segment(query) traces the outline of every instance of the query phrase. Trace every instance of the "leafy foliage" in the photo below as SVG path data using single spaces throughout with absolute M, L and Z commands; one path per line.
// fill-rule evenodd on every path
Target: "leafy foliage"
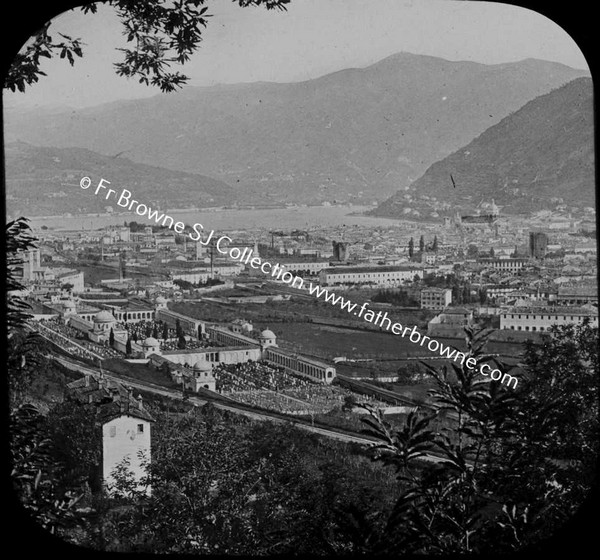
M 66 58 L 72 67 L 74 63 L 74 56 L 82 57 L 82 43 L 80 39 L 74 39 L 61 33 L 57 34 L 63 39 L 56 42 L 48 32 L 51 22 L 47 22 L 31 41 L 24 51 L 17 54 L 6 76 L 4 87 L 14 91 L 24 92 L 26 87 L 39 81 L 39 77 L 47 74 L 40 69 L 41 58 L 51 58 L 57 54 L 62 59 Z
M 65 467 L 64 475 L 75 483 L 87 483 L 93 489 L 98 488 L 98 471 L 101 460 L 101 430 L 96 420 L 96 409 L 94 404 L 81 404 L 70 401 L 65 401 L 54 406 L 48 415 L 46 420 L 48 432 L 53 441 L 54 455 Z
M 123 26 L 123 34 L 132 47 L 117 49 L 123 53 L 123 60 L 114 64 L 117 75 L 129 78 L 137 78 L 140 83 L 158 87 L 164 92 L 172 92 L 187 82 L 187 77 L 182 73 L 169 71 L 173 64 L 182 65 L 189 61 L 190 55 L 196 51 L 202 39 L 201 28 L 205 28 L 210 17 L 204 0 L 177 0 L 170 2 L 163 0 L 107 0 L 106 4 L 113 6 Z M 50 21 L 34 36 L 24 51 L 17 54 L 3 85 L 12 91 L 24 92 L 26 87 L 38 82 L 40 77 L 47 75 L 40 68 L 42 58 L 51 58 L 58 55 L 61 59 L 66 58 L 70 65 L 74 65 L 75 57 L 83 57 L 83 40 L 60 33 L 58 42 L 49 32 Z M 236 0 L 241 7 L 262 6 L 268 9 L 285 9 L 290 0 Z M 89 3 L 80 8 L 85 13 L 97 13 L 97 3 Z
M 496 382 L 480 378 L 476 370 L 454 365 L 437 369 L 423 363 L 434 379 L 435 386 L 430 393 L 438 411 L 433 415 L 411 414 L 402 428 L 391 428 L 377 411 L 367 405 L 361 405 L 370 412 L 365 431 L 380 441 L 369 450 L 373 459 L 395 467 L 398 479 L 408 486 L 397 501 L 384 530 L 373 543 L 372 551 L 431 553 L 486 553 L 512 550 L 537 543 L 549 536 L 576 511 L 593 485 L 598 454 L 598 330 L 587 325 L 554 328 L 540 346 L 529 345 L 519 391 L 507 388 Z M 487 334 L 466 329 L 468 354 L 479 362 L 494 361 L 484 350 Z M 446 426 L 437 433 L 429 428 L 439 415 L 445 415 Z M 495 361 L 502 371 L 508 370 L 505 364 Z M 428 464 L 418 460 L 427 454 Z
M 15 407 L 22 402 L 26 392 L 37 372 L 46 365 L 45 357 L 46 347 L 45 340 L 37 334 L 26 329 L 27 320 L 32 317 L 27 311 L 30 307 L 21 296 L 20 292 L 24 289 L 16 272 L 22 265 L 23 254 L 28 250 L 37 248 L 26 218 L 21 217 L 7 224 L 6 229 L 5 243 L 7 259 L 6 278 L 7 297 L 6 302 L 7 348 L 7 366 L 10 391 L 10 401 L 11 407 Z
M 418 303 L 415 298 L 410 296 L 407 291 L 394 289 L 380 289 L 370 298 L 374 302 L 390 303 L 399 306 L 418 306 Z
M 371 533 L 356 531 L 357 526 L 366 528 L 381 518 L 380 512 L 390 508 L 394 481 L 355 451 L 349 456 L 341 445 L 331 442 L 319 442 L 315 436 L 289 426 L 266 423 L 249 423 L 236 417 L 228 418 L 209 404 L 186 414 L 177 415 L 153 411 L 157 419 L 148 481 L 153 489 L 150 497 L 136 490 L 128 478 L 127 465 L 123 463 L 114 473 L 120 494 L 103 501 L 97 523 L 89 533 L 89 545 L 106 550 L 133 552 L 249 554 L 332 554 L 365 550 Z
M 22 266 L 22 254 L 28 250 L 36 248 L 35 242 L 37 239 L 31 235 L 31 230 L 29 226 L 27 218 L 21 217 L 6 225 L 5 235 L 6 243 L 5 245 L 7 257 L 6 282 L 6 289 L 8 294 L 7 301 L 7 323 L 9 339 L 13 336 L 17 329 L 24 327 L 26 320 L 32 316 L 24 311 L 30 307 L 17 293 L 25 288 L 19 281 L 15 271 Z
M 45 419 L 35 406 L 30 404 L 23 404 L 12 411 L 10 419 L 11 432 L 12 478 L 21 502 L 39 524 L 53 534 L 81 524 L 86 514 L 75 507 L 83 494 L 78 486 L 66 487 L 62 484 L 62 465 L 55 460 L 53 443 L 44 427 Z

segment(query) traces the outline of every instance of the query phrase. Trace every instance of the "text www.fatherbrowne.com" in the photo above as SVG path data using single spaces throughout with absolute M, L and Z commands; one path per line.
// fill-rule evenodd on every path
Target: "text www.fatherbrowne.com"
M 119 206 L 135 212 L 138 216 L 147 216 L 151 220 L 180 234 L 187 233 L 191 240 L 205 246 L 212 242 L 219 253 L 271 276 L 273 280 L 286 284 L 294 288 L 306 290 L 311 294 L 368 322 L 402 337 L 408 337 L 411 342 L 422 347 L 427 340 L 427 348 L 432 352 L 439 352 L 440 356 L 449 360 L 458 361 L 470 369 L 478 368 L 479 373 L 509 386 L 517 387 L 518 379 L 497 369 L 493 369 L 486 363 L 477 364 L 476 360 L 417 331 L 416 327 L 403 327 L 399 322 L 392 322 L 387 313 L 375 312 L 367 307 L 370 305 L 366 302 L 357 310 L 358 305 L 347 299 L 311 282 L 305 287 L 304 279 L 293 274 L 277 263 L 273 265 L 257 256 L 252 256 L 253 252 L 247 246 L 243 251 L 236 247 L 228 247 L 225 243 L 234 241 L 225 234 L 217 238 L 213 229 L 206 237 L 203 225 L 196 222 L 190 229 L 182 222 L 176 221 L 171 217 L 135 200 L 129 190 L 121 189 L 118 197 L 116 190 L 107 187 L 110 183 L 102 178 L 96 188 L 94 195 L 103 194 L 107 201 L 113 194 Z M 83 177 L 80 182 L 81 189 L 87 190 L 92 184 L 90 177 Z M 107 189 L 106 194 L 100 189 Z
M 466 364 L 467 368 L 472 369 L 478 366 L 480 373 L 485 376 L 489 375 L 492 380 L 497 381 L 510 386 L 512 382 L 515 389 L 518 382 L 517 378 L 506 373 L 502 373 L 499 369 L 493 369 L 486 363 L 477 364 L 476 360 L 472 357 L 468 357 L 463 353 L 440 342 L 418 332 L 415 326 L 403 328 L 399 322 L 392 322 L 387 313 L 379 311 L 376 315 L 373 310 L 367 308 L 369 303 L 365 301 L 356 312 L 358 305 L 317 285 L 310 283 L 308 289 L 311 294 L 341 308 L 368 322 L 402 337 L 408 336 L 410 341 L 421 346 L 428 340 L 427 347 L 432 352 L 439 352 L 440 356 L 449 360 L 460 361 L 461 365 Z

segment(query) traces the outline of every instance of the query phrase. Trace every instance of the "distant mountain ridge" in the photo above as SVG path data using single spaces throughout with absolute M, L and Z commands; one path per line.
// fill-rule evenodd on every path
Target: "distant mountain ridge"
M 95 188 L 102 177 L 111 183 L 110 187 L 120 194 L 123 188 L 130 190 L 140 202 L 157 207 L 217 206 L 230 203 L 235 197 L 233 189 L 221 181 L 196 174 L 184 173 L 133 162 L 122 155 L 106 156 L 81 148 L 50 148 L 34 146 L 23 142 L 13 142 L 5 145 L 7 213 L 13 216 L 55 215 L 68 212 L 75 213 L 104 212 L 106 206 L 112 206 L 114 211 L 122 211 L 113 198 L 106 200 L 101 193 L 94 195 Z M 86 176 L 93 180 L 93 186 L 85 191 L 79 185 L 79 181 Z M 164 192 L 166 188 L 172 192 L 167 197 Z
M 434 57 L 399 53 L 365 68 L 343 70 L 301 83 L 259 83 L 197 88 L 189 87 L 179 92 L 131 101 L 114 102 L 96 107 L 44 116 L 8 115 L 5 127 L 7 140 L 20 140 L 43 146 L 82 147 L 107 155 L 125 150 L 133 161 L 215 177 L 243 190 L 244 195 L 259 200 L 311 203 L 327 200 L 368 201 L 387 196 L 418 178 L 431 164 L 449 154 L 532 99 L 587 73 L 553 62 L 530 59 L 513 63 L 486 65 L 473 62 L 453 62 Z
M 453 204 L 466 206 L 484 199 L 488 202 L 492 199 L 508 213 L 521 212 L 553 207 L 562 202 L 576 207 L 595 206 L 595 180 L 593 86 L 591 78 L 579 78 L 549 93 L 536 98 L 485 131 L 471 142 L 430 167 L 407 191 L 400 191 L 382 203 L 371 213 L 378 216 L 401 217 L 406 207 L 416 203 L 406 202 L 408 198 L 427 197 Z

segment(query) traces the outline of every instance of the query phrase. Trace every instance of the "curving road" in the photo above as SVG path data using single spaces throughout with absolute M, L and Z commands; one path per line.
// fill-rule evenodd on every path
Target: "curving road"
M 194 396 L 189 396 L 187 401 L 200 407 L 210 402 L 218 409 L 245 416 L 255 420 L 283 423 L 292 423 L 297 427 L 319 435 L 350 443 L 356 443 L 369 446 L 379 441 L 368 436 L 352 435 L 325 428 L 304 423 L 292 417 L 284 418 L 275 413 L 271 414 L 265 411 L 254 411 L 223 403 L 217 400 L 209 400 Z M 166 388 L 150 382 L 132 378 L 123 375 L 117 376 L 103 372 L 104 376 L 108 379 L 151 393 L 179 400 L 183 398 L 180 390 Z M 100 375 L 100 370 L 82 364 L 74 360 L 52 355 L 51 358 L 70 370 L 85 374 L 90 374 L 96 376 Z M 441 458 L 427 453 L 422 459 L 433 462 L 441 462 Z

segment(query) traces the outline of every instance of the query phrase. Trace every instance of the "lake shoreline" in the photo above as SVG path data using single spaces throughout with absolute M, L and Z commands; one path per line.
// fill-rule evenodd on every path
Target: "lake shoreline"
M 341 226 L 399 226 L 404 222 L 397 219 L 368 216 L 364 213 L 371 208 L 368 206 L 297 206 L 277 208 L 228 209 L 176 210 L 168 210 L 169 215 L 191 227 L 196 223 L 202 223 L 204 228 L 227 231 L 250 229 L 305 229 Z M 128 212 L 118 213 L 89 214 L 66 216 L 33 216 L 28 219 L 33 229 L 39 229 L 43 226 L 53 231 L 99 230 L 109 226 L 122 225 L 126 222 L 135 221 L 142 224 L 155 225 L 155 223 L 142 216 Z

